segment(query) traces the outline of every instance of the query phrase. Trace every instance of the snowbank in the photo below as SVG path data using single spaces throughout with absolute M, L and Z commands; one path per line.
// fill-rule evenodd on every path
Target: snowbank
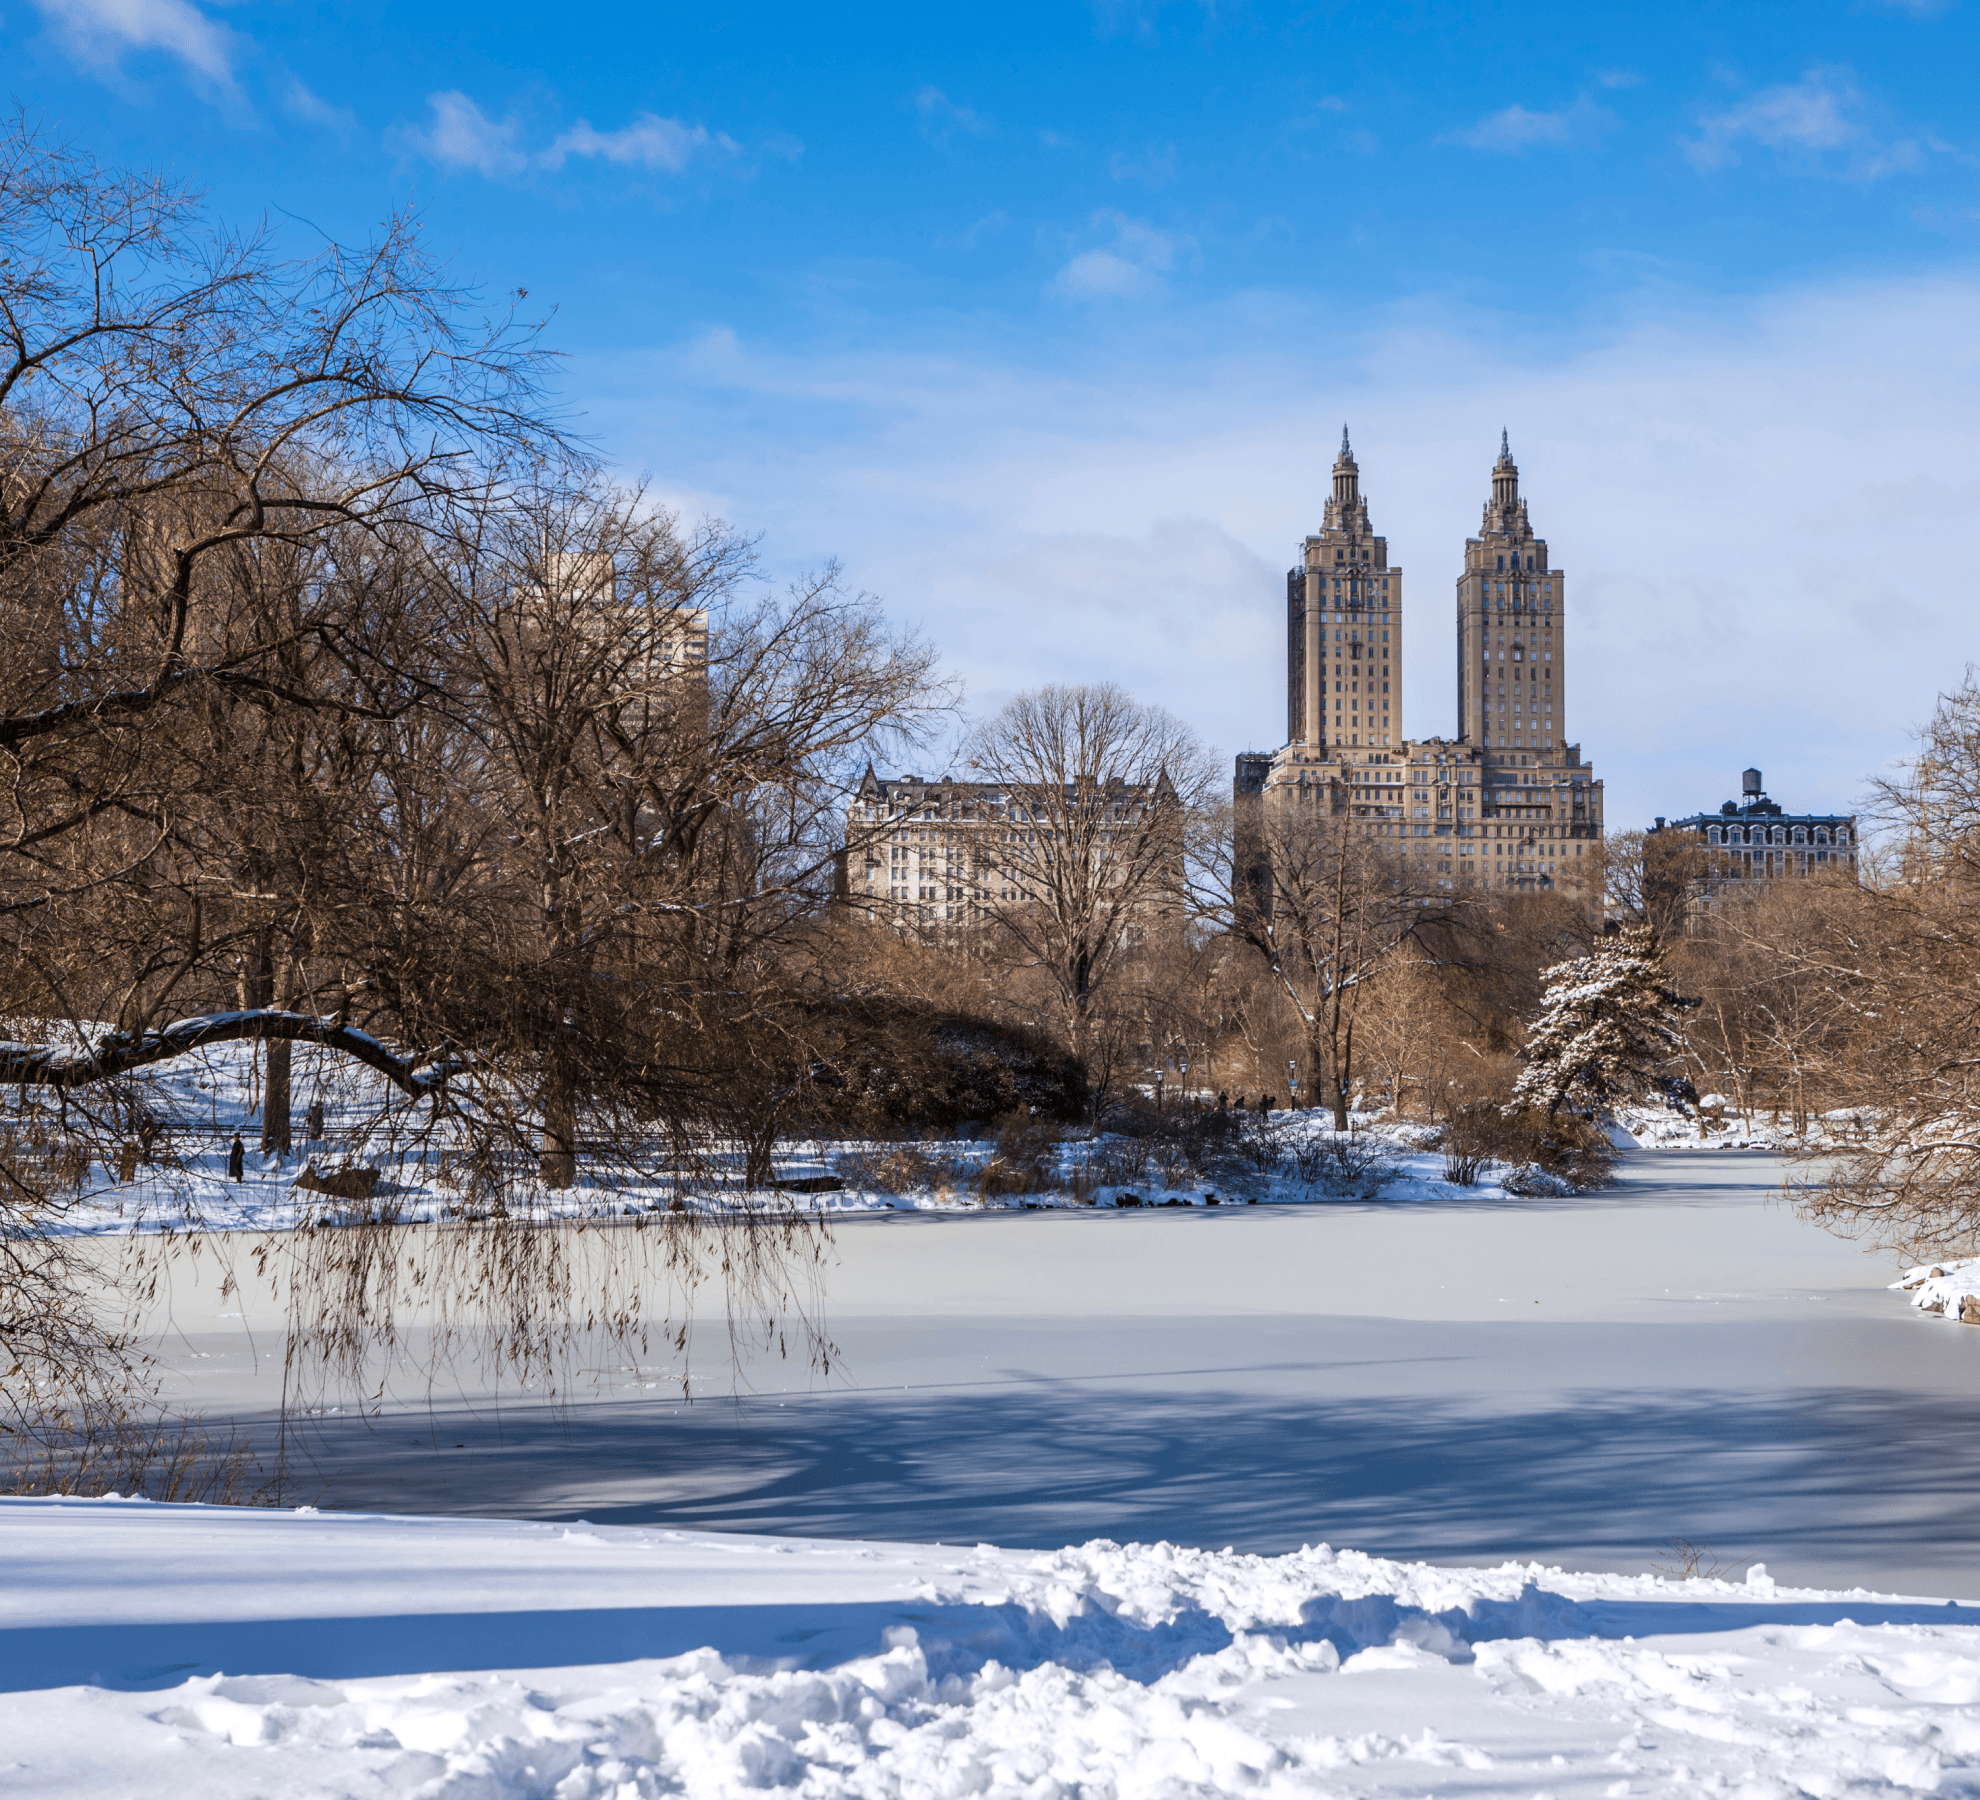
M 1913 1307 L 1925 1312 L 1940 1315 L 1951 1323 L 1980 1323 L 1980 1258 L 1915 1266 L 1889 1286 L 1894 1290 L 1911 1291 Z
M 1742 1582 L 1577 1575 L 1533 1564 L 1457 1570 L 1383 1561 L 1320 1545 L 1275 1558 L 1099 1541 L 1046 1554 L 470 1521 L 283 1514 L 84 1502 L 0 1501 L 11 1579 L 0 1605 L 0 1735 L 10 1796 L 146 1793 L 637 1800 L 645 1796 L 1119 1796 L 1511 1793 L 1828 1795 L 1968 1791 L 1980 1780 L 1980 1613 L 1946 1603 L 1778 1588 L 1757 1565 Z

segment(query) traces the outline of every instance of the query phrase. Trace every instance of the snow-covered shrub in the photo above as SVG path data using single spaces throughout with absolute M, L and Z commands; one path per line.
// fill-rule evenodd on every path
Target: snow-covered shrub
M 1565 1197 L 1577 1191 L 1566 1179 L 1534 1165 L 1515 1166 L 1502 1177 L 1502 1189 L 1508 1194 L 1524 1197 Z
M 1499 1108 L 1490 1101 L 1468 1102 L 1454 1110 L 1442 1134 L 1441 1145 L 1444 1155 L 1444 1179 L 1448 1184 L 1463 1187 L 1475 1186 L 1502 1138 Z
M 1039 1193 L 1057 1185 L 1061 1133 L 1047 1122 L 1022 1113 L 1003 1121 L 992 1155 L 976 1173 L 974 1182 L 977 1192 L 985 1198 Z
M 935 1140 L 919 1142 L 878 1143 L 837 1153 L 831 1160 L 835 1171 L 850 1187 L 881 1193 L 949 1193 L 969 1183 L 976 1172 L 952 1152 L 945 1153 Z
M 1287 1153 L 1292 1177 L 1312 1191 L 1344 1198 L 1370 1198 L 1397 1172 L 1398 1163 L 1392 1142 L 1367 1130 L 1343 1132 L 1317 1133 L 1290 1141 Z
M 1535 1107 L 1508 1115 L 1501 1113 L 1498 1159 L 1511 1165 L 1513 1173 L 1505 1183 L 1507 1191 L 1535 1194 L 1588 1191 L 1605 1185 L 1612 1179 L 1617 1152 L 1609 1134 L 1598 1121 L 1564 1111 L 1551 1117 Z M 1530 1170 L 1530 1184 L 1514 1187 L 1514 1181 Z
M 1444 1136 L 1445 1180 L 1457 1186 L 1475 1186 L 1490 1162 L 1506 1166 L 1505 1191 L 1534 1195 L 1585 1191 L 1605 1185 L 1613 1173 L 1616 1152 L 1607 1132 L 1595 1121 L 1567 1112 L 1551 1116 L 1534 1106 L 1513 1110 L 1483 1099 L 1456 1108 Z
M 1228 1142 L 1229 1153 L 1242 1165 L 1260 1176 L 1272 1176 L 1284 1165 L 1287 1152 L 1284 1129 L 1267 1119 L 1246 1114 L 1238 1116 Z

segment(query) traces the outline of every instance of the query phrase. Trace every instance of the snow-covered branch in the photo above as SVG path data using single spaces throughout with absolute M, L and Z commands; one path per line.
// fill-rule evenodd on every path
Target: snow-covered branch
M 189 1054 L 210 1044 L 247 1041 L 309 1042 L 344 1054 L 385 1076 L 402 1092 L 416 1098 L 431 1094 L 466 1065 L 458 1056 L 435 1060 L 401 1057 L 373 1035 L 328 1017 L 273 1009 L 252 1009 L 184 1018 L 162 1028 L 135 1034 L 107 1033 L 82 1050 L 20 1043 L 0 1043 L 0 1082 L 67 1090 L 82 1087 Z

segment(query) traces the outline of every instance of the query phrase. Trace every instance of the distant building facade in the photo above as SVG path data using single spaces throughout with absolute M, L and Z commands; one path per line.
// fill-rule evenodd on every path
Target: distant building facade
M 981 925 L 999 908 L 1041 900 L 1051 859 L 1070 845 L 1072 855 L 1104 855 L 1103 841 L 1109 834 L 1133 830 L 1156 805 L 1174 805 L 1174 791 L 1164 779 L 1151 788 L 1119 780 L 1053 795 L 1019 786 L 907 775 L 884 779 L 868 767 L 848 807 L 841 898 L 874 916 L 931 928 Z
M 1404 595 L 1402 568 L 1389 562 L 1387 540 L 1374 533 L 1345 428 L 1321 528 L 1303 541 L 1300 562 L 1288 574 L 1288 742 L 1275 753 L 1247 752 L 1237 758 L 1234 788 L 1239 807 L 1297 805 L 1349 818 L 1369 837 L 1388 841 L 1428 884 L 1530 891 L 1593 884 L 1602 829 L 1603 785 L 1567 734 L 1566 577 L 1532 529 L 1504 434 L 1478 536 L 1467 539 L 1457 585 L 1458 733 L 1455 738 L 1410 738 L 1400 717 Z
M 1706 898 L 1734 888 L 1812 874 L 1828 867 L 1844 868 L 1853 877 L 1857 869 L 1858 820 L 1854 814 L 1793 815 L 1765 794 L 1761 770 L 1753 767 L 1743 771 L 1741 800 L 1724 802 L 1717 811 L 1668 821 L 1660 816 L 1651 829 L 1693 835 L 1706 851 Z

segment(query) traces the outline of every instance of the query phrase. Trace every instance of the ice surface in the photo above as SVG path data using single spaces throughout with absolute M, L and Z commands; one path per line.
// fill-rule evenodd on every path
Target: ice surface
M 416 1370 L 403 1371 L 379 1416 L 320 1415 L 301 1436 L 294 1498 L 341 1508 L 1051 1547 L 1101 1536 L 1278 1552 L 1323 1538 L 1399 1558 L 1472 1563 L 1513 1557 L 1632 1572 L 1654 1565 L 1674 1535 L 1708 1544 L 1730 1567 L 1758 1557 L 1786 1581 L 1980 1596 L 1980 1330 L 1948 1329 L 1886 1289 L 1902 1265 L 1808 1225 L 1779 1199 L 1780 1164 L 1762 1152 L 1629 1152 L 1616 1188 L 1574 1201 L 1449 1193 L 1447 1200 L 1144 1212 L 880 1213 L 836 1221 L 824 1316 L 839 1349 L 829 1377 L 768 1353 L 733 1368 L 718 1317 L 686 1352 L 591 1357 L 567 1409 L 495 1395 L 458 1366 L 431 1396 Z M 281 1320 L 254 1282 L 219 1291 L 233 1239 L 216 1238 L 173 1279 L 165 1355 L 174 1399 L 264 1438 L 283 1372 Z M 700 1399 L 680 1403 L 682 1366 L 692 1365 Z

